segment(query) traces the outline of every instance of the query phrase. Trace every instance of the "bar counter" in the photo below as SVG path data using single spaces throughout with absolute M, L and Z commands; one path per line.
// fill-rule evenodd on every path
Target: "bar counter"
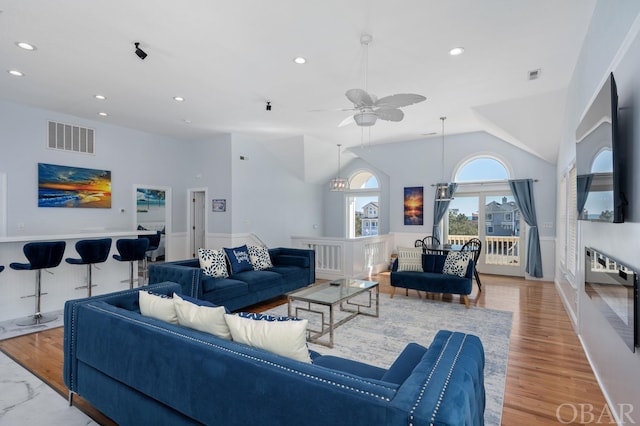
M 0 322 L 30 316 L 35 313 L 35 297 L 24 297 L 35 294 L 36 271 L 21 271 L 10 269 L 9 264 L 13 262 L 28 263 L 22 248 L 27 242 L 50 241 L 66 241 L 66 247 L 62 261 L 58 267 L 43 271 L 41 285 L 42 289 L 41 308 L 42 313 L 62 310 L 66 300 L 87 297 L 87 288 L 75 289 L 86 284 L 86 266 L 68 264 L 64 259 L 80 257 L 75 248 L 76 241 L 112 237 L 111 251 L 107 260 L 93 268 L 93 284 L 92 295 L 98 295 L 128 288 L 129 267 L 128 262 L 118 262 L 111 255 L 117 254 L 116 241 L 122 238 L 136 238 L 140 235 L 152 235 L 155 231 L 91 230 L 73 234 L 18 236 L 0 237 L 0 264 L 5 266 L 5 270 L 0 273 Z

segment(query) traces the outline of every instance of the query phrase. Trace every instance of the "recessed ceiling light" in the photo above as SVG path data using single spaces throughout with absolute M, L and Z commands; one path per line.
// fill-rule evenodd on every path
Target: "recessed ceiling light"
M 178 102 L 182 102 L 186 100 L 184 98 L 179 96 L 176 96 L 172 98 L 174 99 L 174 100 Z
M 16 42 L 16 45 L 21 48 L 25 50 L 32 51 L 36 50 L 36 47 L 33 45 L 29 43 L 25 42 Z
M 449 52 L 450 55 L 455 56 L 462 54 L 464 52 L 464 48 L 462 47 L 454 47 L 456 48 L 452 48 Z
M 98 100 L 106 100 L 106 97 L 105 96 L 100 94 L 96 94 L 95 96 L 94 94 L 94 98 Z
M 295 57 L 293 61 L 297 64 L 304 64 L 306 63 L 306 59 L 303 57 Z
M 183 122 L 187 124 L 191 124 L 192 122 L 192 120 L 188 119 L 183 119 Z
M 104 112 L 98 112 L 97 114 L 102 117 L 104 117 L 108 116 L 108 113 Z
M 8 70 L 8 73 L 12 75 L 12 76 L 21 77 L 25 76 L 26 75 L 22 72 L 18 70 L 12 69 L 13 70 Z

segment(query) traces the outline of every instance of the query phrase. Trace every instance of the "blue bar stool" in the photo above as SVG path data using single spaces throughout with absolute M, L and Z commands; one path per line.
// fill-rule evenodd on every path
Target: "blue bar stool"
M 48 316 L 42 315 L 40 311 L 41 303 L 41 295 L 46 293 L 41 293 L 41 270 L 45 269 L 57 267 L 61 261 L 67 244 L 63 241 L 57 241 L 53 242 L 35 242 L 24 244 L 23 251 L 29 263 L 11 263 L 10 268 L 17 270 L 36 270 L 35 298 L 36 308 L 35 314 L 26 320 L 17 322 L 19 326 L 33 325 L 45 323 L 55 320 L 57 316 Z M 32 295 L 23 297 L 32 297 Z
M 103 238 L 105 239 L 83 240 L 76 242 L 75 247 L 81 258 L 65 258 L 66 262 L 70 264 L 81 265 L 87 265 L 87 284 L 84 286 L 76 287 L 76 289 L 87 288 L 87 296 L 91 298 L 93 285 L 92 282 L 92 265 L 105 262 L 108 258 L 112 243 L 112 238 Z
M 161 238 L 161 231 L 156 231 L 156 234 L 148 235 L 140 235 L 138 239 L 146 239 L 149 241 L 149 245 L 146 251 L 143 261 L 143 278 L 145 285 L 148 277 L 148 258 L 153 250 L 157 250 L 160 244 Z
M 134 277 L 134 262 L 144 260 L 149 244 L 149 240 L 145 238 L 138 238 L 136 239 L 119 239 L 116 243 L 116 247 L 119 253 L 118 255 L 113 254 L 113 258 L 119 261 L 130 263 L 130 276 L 129 281 L 131 290 L 133 287 Z

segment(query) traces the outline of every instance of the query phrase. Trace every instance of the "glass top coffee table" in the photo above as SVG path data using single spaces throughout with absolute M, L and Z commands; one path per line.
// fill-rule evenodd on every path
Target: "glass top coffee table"
M 339 279 L 333 281 L 316 285 L 288 293 L 288 315 L 298 317 L 300 312 L 312 313 L 320 315 L 322 325 L 317 329 L 307 328 L 307 341 L 327 346 L 333 348 L 334 329 L 358 315 L 363 315 L 375 317 L 379 317 L 379 286 L 378 282 L 355 279 Z M 335 307 L 348 314 L 343 318 L 336 320 Z M 328 306 L 329 315 L 328 322 L 325 317 L 326 310 L 319 310 L 320 306 L 312 309 L 312 305 Z M 329 334 L 329 342 L 319 340 L 323 335 Z M 303 302 L 303 306 L 294 306 L 294 302 Z M 356 296 L 365 295 L 355 300 Z M 295 315 L 292 313 L 295 307 Z

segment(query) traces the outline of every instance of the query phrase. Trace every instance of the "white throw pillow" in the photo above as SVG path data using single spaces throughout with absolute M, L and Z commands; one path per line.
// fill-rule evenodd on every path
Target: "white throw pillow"
M 443 268 L 443 274 L 454 275 L 461 277 L 465 277 L 471 255 L 469 252 L 462 252 L 450 251 L 447 255 Z
M 422 248 L 418 248 L 398 247 L 398 266 L 397 271 L 416 271 L 423 272 L 422 261 Z
M 204 306 L 200 306 L 183 299 L 178 295 L 174 293 L 173 298 L 178 321 L 179 324 L 196 330 L 206 332 L 231 341 L 231 335 L 224 316 L 226 312 L 224 306 L 212 307 Z
M 255 270 L 262 270 L 273 267 L 273 265 L 269 253 L 268 248 L 263 246 L 257 246 L 249 245 L 248 250 L 251 262 Z
M 179 324 L 173 299 L 170 296 L 153 294 L 146 291 L 139 291 L 139 302 L 140 310 L 142 315 L 165 321 L 174 324 Z
M 224 251 L 218 250 L 200 248 L 198 251 L 199 263 L 205 274 L 211 276 L 219 278 L 225 278 L 229 276 L 227 269 L 226 259 Z
M 280 321 L 256 320 L 239 316 L 234 314 L 225 314 L 226 321 L 234 341 L 262 349 L 287 357 L 307 363 L 312 363 L 309 354 L 306 342 L 306 333 L 308 320 Z

